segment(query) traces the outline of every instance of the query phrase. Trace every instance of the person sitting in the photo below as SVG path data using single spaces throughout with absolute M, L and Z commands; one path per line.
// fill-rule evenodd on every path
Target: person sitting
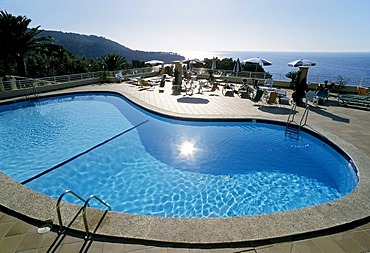
M 259 80 L 257 79 L 252 79 L 252 85 L 257 91 L 259 87 Z
M 319 83 L 318 89 L 316 91 L 317 99 L 317 103 L 320 104 L 324 104 L 324 103 L 327 99 L 328 101 L 329 95 L 330 90 L 334 88 L 335 84 L 335 83 L 328 84 L 328 80 L 327 82 L 326 80 L 324 85 L 320 85 Z
M 315 92 L 317 93 L 320 92 L 324 91 L 325 89 L 326 84 L 327 84 L 327 81 L 325 81 L 326 83 L 324 84 L 318 84 Z
M 249 84 L 247 83 L 247 79 L 243 79 L 242 82 L 243 80 L 241 87 L 240 86 L 239 91 L 244 92 L 248 92 L 249 88 Z

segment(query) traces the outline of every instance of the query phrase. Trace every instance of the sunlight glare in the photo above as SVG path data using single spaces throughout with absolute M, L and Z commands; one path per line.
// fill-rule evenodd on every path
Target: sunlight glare
M 195 150 L 194 143 L 188 141 L 184 141 L 180 146 L 180 155 L 183 156 L 192 156 Z

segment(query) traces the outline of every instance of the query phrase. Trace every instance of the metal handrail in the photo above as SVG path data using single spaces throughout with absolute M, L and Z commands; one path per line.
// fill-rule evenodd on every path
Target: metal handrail
M 60 228 L 59 233 L 63 233 L 64 232 L 62 220 L 60 209 L 60 203 L 63 197 L 67 194 L 71 194 L 86 204 L 86 201 L 84 199 L 74 192 L 70 190 L 66 190 L 63 194 L 61 194 L 57 201 L 56 207 L 57 211 L 58 219 Z
M 86 207 L 87 207 L 90 200 L 94 198 L 95 199 L 97 200 L 107 207 L 108 207 L 108 211 L 111 211 L 111 206 L 105 201 L 94 195 L 91 195 L 85 202 L 84 206 L 83 207 L 83 217 L 86 233 L 85 240 L 89 240 L 91 239 L 91 235 L 90 235 L 87 221 L 86 212 Z
M 298 136 L 300 132 L 302 126 L 306 125 L 307 123 L 309 109 L 309 105 L 307 104 L 304 112 L 300 120 L 299 125 L 298 123 L 294 121 L 295 110 L 296 108 L 296 103 L 292 104 L 292 107 L 288 117 L 287 122 L 285 133 L 287 136 L 288 129 L 290 133 L 294 132 L 296 135 L 298 140 Z M 295 123 L 296 126 L 295 131 L 292 131 L 293 127 L 289 127 L 291 123 Z
M 294 118 L 296 110 L 296 103 L 292 103 L 292 106 L 287 120 L 287 124 L 289 124 L 289 123 L 294 121 Z M 290 117 L 292 116 L 292 118 L 290 121 Z
M 309 109 L 309 105 L 307 104 L 304 112 L 300 121 L 299 125 L 300 127 L 306 125 L 308 116 Z M 304 122 L 304 124 L 302 124 L 303 119 L 305 119 Z

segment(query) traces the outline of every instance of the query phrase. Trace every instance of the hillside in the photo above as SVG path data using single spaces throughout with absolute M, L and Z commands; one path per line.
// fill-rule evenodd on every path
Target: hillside
M 166 63 L 170 63 L 176 60 L 184 60 L 185 58 L 176 53 L 166 52 L 150 52 L 134 50 L 128 48 L 118 43 L 108 39 L 101 37 L 93 35 L 84 35 L 73 33 L 68 33 L 57 31 L 50 31 L 46 30 L 39 34 L 42 36 L 52 36 L 54 39 L 54 44 L 62 46 L 73 54 L 77 56 L 84 56 L 87 58 L 92 58 L 96 59 L 106 55 L 114 53 L 126 58 L 125 59 L 129 62 L 133 60 L 146 61 L 155 59 L 164 61 Z

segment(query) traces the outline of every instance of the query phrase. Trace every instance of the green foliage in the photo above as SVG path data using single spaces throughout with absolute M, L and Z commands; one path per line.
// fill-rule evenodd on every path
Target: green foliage
M 108 54 L 105 56 L 100 58 L 100 61 L 103 67 L 103 70 L 110 71 L 118 70 L 123 69 L 125 68 L 127 64 L 126 60 L 122 57 L 116 54 Z
M 338 90 L 342 90 L 348 83 L 348 81 L 344 79 L 340 74 L 339 76 L 338 74 L 336 83 L 338 86 Z
M 132 60 L 132 68 L 141 68 L 146 66 L 144 61 L 134 60 Z
M 173 75 L 173 68 L 169 66 L 166 66 L 164 69 L 164 73 L 171 76 Z
M 294 88 L 297 82 L 299 82 L 299 75 L 300 75 L 299 71 L 290 71 L 292 72 L 288 72 L 285 76 L 290 79 L 291 79 L 290 86 L 290 88 Z
M 26 57 L 25 61 L 28 69 L 29 77 L 34 77 L 57 76 L 62 75 L 98 71 L 102 70 L 101 66 L 96 61 L 82 57 L 75 57 L 69 52 L 62 48 L 58 48 L 60 50 L 51 52 L 45 53 L 40 52 Z
M 1 71 L 0 75 L 3 75 L 10 72 L 10 73 L 21 76 L 27 76 L 25 61 L 26 55 L 41 51 L 49 46 L 43 42 L 50 42 L 52 38 L 50 37 L 36 37 L 43 30 L 39 30 L 39 26 L 32 28 L 27 28 L 31 21 L 31 20 L 23 16 L 14 16 L 4 11 L 0 11 L 0 59 Z
M 106 70 L 116 70 L 145 67 L 144 61 L 148 59 L 178 60 L 184 58 L 174 53 L 134 51 L 119 44 L 101 37 L 39 30 L 39 26 L 35 28 L 27 28 L 31 21 L 24 16 L 14 16 L 4 11 L 0 11 L 0 76 L 11 75 L 29 77 L 40 77 Z M 121 52 L 131 58 L 135 57 L 144 58 L 141 60 L 134 60 L 132 65 L 127 63 L 126 59 L 122 55 L 106 53 L 106 52 Z M 89 48 L 95 54 L 106 55 L 100 58 L 94 57 L 88 58 L 79 55 L 88 55 Z M 73 53 L 56 44 L 69 45 L 75 45 Z M 55 40 L 51 35 L 59 37 Z
M 259 64 L 241 64 L 242 70 L 242 71 L 257 72 L 263 72 L 261 73 L 265 72 L 265 71 L 261 65 Z
M 297 71 L 290 71 L 292 72 L 288 72 L 285 76 L 293 81 L 295 80 L 298 73 Z
M 216 59 L 216 63 L 217 69 L 228 70 L 232 70 L 234 66 L 234 60 L 231 58 L 224 58 L 221 60 L 217 58 Z M 211 68 L 212 64 L 212 59 L 205 58 L 203 61 L 206 64 L 202 67 L 208 68 Z

